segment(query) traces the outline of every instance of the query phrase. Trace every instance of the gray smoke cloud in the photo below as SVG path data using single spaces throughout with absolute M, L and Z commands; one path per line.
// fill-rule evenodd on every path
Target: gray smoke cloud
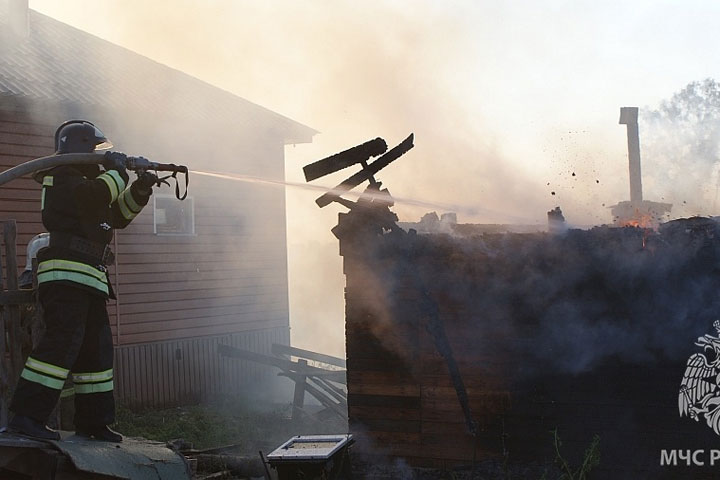
M 664 13 L 640 8 L 635 12 L 583 3 L 564 8 L 535 5 L 495 5 L 455 1 L 452 6 L 431 2 L 381 2 L 360 6 L 355 2 L 209 2 L 184 1 L 66 2 L 62 5 L 34 0 L 30 6 L 226 89 L 321 131 L 311 144 L 287 148 L 286 180 L 302 182 L 301 166 L 380 135 L 393 145 L 414 131 L 417 147 L 377 177 L 397 196 L 476 209 L 477 215 L 460 213 L 459 222 L 543 222 L 546 211 L 560 204 L 570 224 L 589 225 L 611 221 L 607 207 L 627 197 L 624 129 L 617 126 L 618 106 L 651 103 L 676 88 L 678 76 L 655 78 L 651 89 L 644 76 L 634 75 L 635 62 L 608 67 L 620 44 L 625 55 L 652 60 L 655 51 L 677 57 L 677 45 L 669 43 L 664 31 L 657 35 L 653 50 L 642 56 L 632 25 L 648 25 L 646 16 Z M 288 254 L 290 274 L 290 302 L 293 342 L 300 346 L 342 355 L 343 343 L 342 277 L 336 239 L 329 233 L 342 209 L 334 205 L 321 210 L 314 205 L 314 194 L 288 188 Z M 175 137 L 184 147 L 211 150 L 214 140 L 185 134 Z M 417 220 L 427 209 L 398 205 L 396 209 L 403 220 Z M 647 179 L 647 195 L 662 196 L 662 184 L 655 190 Z M 324 180 L 331 186 L 344 178 L 343 172 Z M 682 28 L 687 24 L 681 15 L 672 14 Z M 646 157 L 648 175 L 653 160 Z M 165 100 L 174 102 L 170 91 Z

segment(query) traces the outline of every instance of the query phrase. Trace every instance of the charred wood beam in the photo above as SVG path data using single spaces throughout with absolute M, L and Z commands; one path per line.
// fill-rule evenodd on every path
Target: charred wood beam
M 303 169 L 306 180 L 308 182 L 358 163 L 364 163 L 370 158 L 381 154 L 387 151 L 387 144 L 384 139 L 378 137 L 362 144 L 307 165 Z
M 325 407 L 330 409 L 344 419 L 347 415 L 347 402 L 343 401 L 337 403 L 327 394 L 308 382 L 305 382 L 305 391 L 314 397 Z M 302 380 L 300 375 L 290 372 L 282 372 L 277 375 L 287 377 L 297 382 Z
M 272 344 L 271 348 L 271 352 L 276 355 L 288 355 L 320 362 L 344 368 L 346 368 L 346 362 L 344 359 L 324 354 L 314 352 L 286 345 L 278 344 Z
M 312 381 L 316 383 L 320 387 L 325 390 L 328 394 L 334 398 L 339 401 L 347 401 L 347 394 L 341 389 L 333 385 L 330 381 L 317 377 L 310 377 Z
M 414 134 L 410 134 L 405 140 L 395 147 L 368 165 L 360 171 L 339 184 L 331 191 L 324 194 L 316 200 L 316 204 L 321 208 L 329 204 L 348 191 L 357 186 L 364 181 L 370 180 L 382 169 L 397 159 L 408 151 L 413 147 Z
M 346 384 L 346 371 L 330 370 L 308 365 L 304 366 L 292 361 L 254 352 L 249 351 L 222 344 L 218 346 L 218 354 L 228 357 L 244 359 L 279 368 L 284 371 L 304 375 L 309 375 L 321 377 L 342 384 Z
M 295 378 L 295 387 L 293 401 L 292 420 L 296 420 L 300 418 L 301 413 L 304 406 L 304 400 L 307 382 L 307 376 L 299 374 Z M 301 367 L 307 367 L 307 360 L 299 358 L 298 363 Z
M 34 302 L 33 290 L 7 290 L 0 292 L 0 306 L 18 305 L 27 304 L 33 304 Z

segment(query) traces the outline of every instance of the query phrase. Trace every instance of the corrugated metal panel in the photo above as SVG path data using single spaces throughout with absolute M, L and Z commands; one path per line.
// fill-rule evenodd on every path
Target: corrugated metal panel
M 167 407 L 201 401 L 218 394 L 229 394 L 241 392 L 248 385 L 276 374 L 272 368 L 241 360 L 221 357 L 217 354 L 217 344 L 226 344 L 260 353 L 269 353 L 272 343 L 289 344 L 289 327 L 280 327 L 212 337 L 206 337 L 119 347 L 115 349 L 115 393 L 119 401 L 134 408 L 145 407 Z

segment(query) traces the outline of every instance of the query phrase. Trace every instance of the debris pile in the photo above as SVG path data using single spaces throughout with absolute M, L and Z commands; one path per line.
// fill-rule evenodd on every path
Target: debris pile
M 334 231 L 340 241 L 346 279 L 346 333 L 349 421 L 358 441 L 357 450 L 368 455 L 398 457 L 414 466 L 457 466 L 492 460 L 553 462 L 552 430 L 557 429 L 570 458 L 579 458 L 597 433 L 603 468 L 612 470 L 613 479 L 657 469 L 662 448 L 705 448 L 717 439 L 710 428 L 678 415 L 678 393 L 688 357 L 697 349 L 692 342 L 712 329 L 713 321 L 720 316 L 720 247 L 718 223 L 710 218 L 680 219 L 660 225 L 659 229 L 600 227 L 556 233 L 459 234 L 456 228 L 452 233 L 423 234 L 371 223 L 373 218 L 388 219 L 388 206 L 374 207 L 387 213 L 372 215 L 358 207 L 343 215 Z

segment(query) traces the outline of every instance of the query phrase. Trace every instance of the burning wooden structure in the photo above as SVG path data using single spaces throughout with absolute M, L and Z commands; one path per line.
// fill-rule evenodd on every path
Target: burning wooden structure
M 718 264 L 720 260 L 720 229 L 716 220 L 696 218 L 668 222 L 655 231 L 632 227 L 571 230 L 561 235 L 544 234 L 422 235 L 371 222 L 388 216 L 357 208 L 341 216 L 337 229 L 346 280 L 346 336 L 349 421 L 360 451 L 372 456 L 401 457 L 412 465 L 450 467 L 496 458 L 512 461 L 553 461 L 554 455 L 551 431 L 556 428 L 571 459 L 580 457 L 595 435 L 599 435 L 603 468 L 614 470 L 612 479 L 657 470 L 662 449 L 700 449 L 718 441 L 711 428 L 678 416 L 678 391 L 695 339 L 710 330 L 720 311 Z
M 357 203 L 324 195 L 349 207 L 332 231 L 339 240 L 345 275 L 347 380 L 350 431 L 358 441 L 355 452 L 377 464 L 398 457 L 413 466 L 447 467 L 474 466 L 486 462 L 551 464 L 555 460 L 558 435 L 566 458 L 580 462 L 586 448 L 599 438 L 602 478 L 677 478 L 677 466 L 661 464 L 671 452 L 708 451 L 720 434 L 720 384 L 720 338 L 707 334 L 720 314 L 720 225 L 714 218 L 688 218 L 659 224 L 657 228 L 605 226 L 585 230 L 556 228 L 549 232 L 493 232 L 481 226 L 457 225 L 454 218 L 445 217 L 446 229 L 427 233 L 399 228 L 390 196 L 378 197 L 375 179 L 369 175 L 371 186 Z M 563 214 L 557 209 L 548 216 L 559 221 Z M 702 361 L 694 350 L 707 345 Z M 648 205 L 635 195 L 633 205 Z M 680 475 L 692 475 L 689 463 Z

